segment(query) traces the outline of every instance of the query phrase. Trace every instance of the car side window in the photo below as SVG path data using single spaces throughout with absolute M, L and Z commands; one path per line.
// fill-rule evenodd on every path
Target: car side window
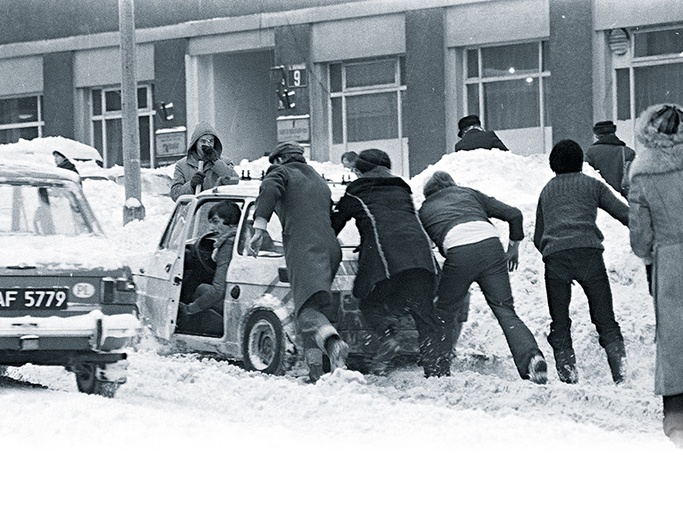
M 279 257 L 284 255 L 284 250 L 282 242 L 282 230 L 280 220 L 274 213 L 267 225 L 266 235 L 264 236 L 259 254 L 259 256 Z M 245 256 L 249 256 L 249 241 L 253 235 L 253 228 L 255 205 L 253 202 L 248 208 L 246 217 L 243 221 L 238 244 L 238 250 L 240 255 Z
M 187 221 L 188 216 L 189 202 L 185 202 L 177 206 L 175 210 L 171 221 L 165 231 L 160 243 L 160 249 L 180 249 L 183 234 L 183 230 Z

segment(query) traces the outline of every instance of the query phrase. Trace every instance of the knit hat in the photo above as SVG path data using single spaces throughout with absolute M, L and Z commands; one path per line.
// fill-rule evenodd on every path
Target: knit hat
M 567 139 L 560 141 L 554 145 L 549 157 L 549 163 L 553 172 L 558 173 L 564 173 L 581 172 L 583 165 L 583 151 L 579 144 L 572 140 Z
M 459 130 L 458 137 L 461 138 L 463 134 L 464 130 L 472 126 L 481 126 L 481 122 L 478 115 L 467 115 L 459 120 L 458 125 Z
M 616 131 L 616 125 L 610 119 L 605 121 L 601 121 L 596 123 L 593 127 L 593 133 L 596 135 L 601 135 L 615 133 Z
M 273 151 L 269 155 L 269 161 L 271 164 L 275 162 L 275 159 L 284 155 L 303 155 L 304 151 L 303 147 L 296 142 L 292 141 L 280 142 Z
M 362 151 L 361 151 L 356 160 L 354 166 L 361 173 L 365 173 L 373 169 L 378 166 L 382 166 L 391 169 L 391 161 L 387 153 L 378 149 L 367 149 Z

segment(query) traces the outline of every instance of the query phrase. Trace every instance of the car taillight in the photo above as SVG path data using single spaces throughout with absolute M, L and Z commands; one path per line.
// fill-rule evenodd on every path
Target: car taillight
M 135 301 L 135 285 L 133 281 L 127 278 L 103 278 L 101 284 L 101 303 L 130 303 Z

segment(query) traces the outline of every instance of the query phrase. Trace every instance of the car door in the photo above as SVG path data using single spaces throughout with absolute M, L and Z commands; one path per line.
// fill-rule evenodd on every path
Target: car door
M 135 277 L 138 290 L 138 301 L 141 314 L 155 335 L 160 338 L 169 340 L 175 329 L 183 274 L 183 267 L 186 241 L 193 221 L 194 210 L 196 203 L 196 199 L 188 199 L 179 201 L 167 226 L 157 249 Z

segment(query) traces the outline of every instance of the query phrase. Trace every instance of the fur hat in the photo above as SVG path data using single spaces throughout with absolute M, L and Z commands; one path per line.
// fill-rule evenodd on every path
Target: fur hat
M 269 155 L 269 161 L 271 164 L 275 162 L 275 159 L 284 155 L 303 155 L 304 151 L 303 147 L 296 142 L 292 141 L 280 142 L 273 151 Z
M 391 161 L 387 153 L 378 149 L 367 149 L 360 152 L 354 164 L 355 168 L 361 173 L 365 173 L 373 169 L 378 166 L 382 166 L 391 169 Z
M 555 144 L 549 156 L 549 163 L 553 172 L 558 173 L 566 173 L 579 172 L 582 170 L 584 157 L 582 149 L 579 144 L 572 140 L 566 139 Z
M 683 107 L 675 104 L 659 104 L 651 106 L 644 110 L 636 122 L 635 135 L 640 142 L 647 147 L 652 148 L 664 148 L 669 147 L 683 143 Z
M 593 127 L 593 133 L 596 135 L 601 135 L 615 133 L 616 131 L 616 125 L 610 119 L 605 121 L 601 121 L 596 123 Z
M 472 126 L 481 126 L 481 122 L 478 115 L 467 115 L 459 120 L 458 125 L 459 131 L 457 136 L 462 139 L 463 131 Z

